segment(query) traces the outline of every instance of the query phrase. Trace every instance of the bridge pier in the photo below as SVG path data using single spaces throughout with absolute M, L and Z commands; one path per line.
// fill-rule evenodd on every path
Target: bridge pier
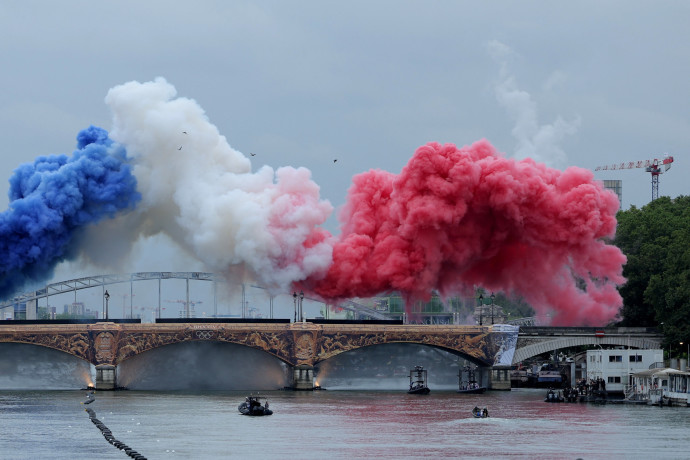
M 292 386 L 293 390 L 304 391 L 312 391 L 314 388 L 314 370 L 313 366 L 306 365 L 302 364 L 303 365 L 298 365 L 293 368 L 293 377 Z
M 116 367 L 112 365 L 106 364 L 96 365 L 96 381 L 95 386 L 97 390 L 114 390 L 117 388 L 116 375 Z
M 511 366 L 494 366 L 489 369 L 489 389 L 496 390 L 511 391 L 511 385 L 510 374 Z

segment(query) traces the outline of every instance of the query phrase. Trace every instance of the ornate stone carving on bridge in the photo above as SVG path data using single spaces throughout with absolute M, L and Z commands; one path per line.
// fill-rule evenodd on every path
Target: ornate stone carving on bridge
M 316 348 L 317 338 L 317 331 L 308 331 L 304 332 L 295 333 L 294 354 L 296 364 L 305 364 L 312 365 L 314 361 L 314 353 Z
M 9 331 L 0 333 L 0 342 L 7 342 L 22 343 L 38 345 L 50 348 L 68 353 L 91 362 L 90 341 L 87 332 L 69 332 L 53 334 L 49 334 L 37 332 L 26 332 L 19 330 L 11 330 Z
M 117 345 L 115 337 L 112 332 L 104 331 L 95 335 L 94 342 L 94 355 L 95 361 L 99 364 L 112 364 L 115 358 L 116 352 L 115 346 Z
M 286 362 L 291 362 L 291 343 L 288 331 L 284 330 L 275 330 L 255 331 L 253 326 L 242 325 L 238 326 L 223 324 L 192 324 L 182 329 L 167 326 L 157 327 L 155 332 L 123 331 L 119 340 L 117 357 L 115 362 L 119 364 L 128 358 L 140 353 L 170 344 L 192 341 L 215 341 L 238 344 L 260 349 L 277 357 Z
M 319 338 L 313 364 L 325 360 L 343 352 L 368 346 L 392 343 L 415 343 L 433 346 L 459 353 L 477 362 L 491 365 L 497 346 L 491 339 L 488 328 L 471 328 L 461 329 L 455 328 L 430 330 L 417 326 L 402 326 L 373 329 L 369 327 L 335 329 L 331 326 L 328 330 L 324 329 Z

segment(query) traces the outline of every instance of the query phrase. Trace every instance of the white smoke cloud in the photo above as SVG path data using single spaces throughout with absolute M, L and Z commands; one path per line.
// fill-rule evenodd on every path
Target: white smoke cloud
M 269 288 L 287 289 L 291 283 L 325 271 L 331 263 L 332 246 L 319 228 L 333 211 L 330 202 L 319 199 L 319 187 L 311 179 L 311 172 L 304 168 L 283 167 L 276 171 L 265 165 L 253 174 L 249 159 L 230 146 L 194 100 L 176 97 L 176 89 L 160 77 L 150 83 L 130 82 L 110 89 L 105 100 L 113 114 L 112 138 L 125 146 L 133 162 L 142 202 L 134 212 L 104 224 L 89 235 L 90 259 L 102 264 L 106 257 L 95 255 L 93 249 L 105 241 L 118 252 L 108 257 L 122 257 L 141 236 L 166 234 L 179 246 L 202 262 L 210 270 L 243 277 L 243 281 L 255 281 Z
M 515 121 L 515 125 L 511 132 L 516 141 L 514 156 L 517 159 L 531 158 L 538 162 L 542 162 L 551 167 L 562 169 L 567 165 L 567 155 L 560 145 L 565 137 L 576 133 L 580 123 L 579 116 L 569 122 L 558 116 L 553 123 L 539 125 L 537 105 L 528 92 L 519 89 L 515 77 L 509 74 L 509 62 L 517 56 L 512 49 L 503 43 L 494 40 L 488 43 L 487 48 L 490 55 L 500 66 L 499 79 L 494 89 L 498 101 Z M 566 77 L 559 71 L 550 76 L 545 85 L 549 89 Z

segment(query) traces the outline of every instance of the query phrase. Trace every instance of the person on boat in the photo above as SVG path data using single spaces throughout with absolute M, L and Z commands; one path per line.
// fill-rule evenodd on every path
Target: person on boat
M 488 417 L 488 409 L 486 408 L 484 408 L 482 412 L 482 416 L 484 417 Z

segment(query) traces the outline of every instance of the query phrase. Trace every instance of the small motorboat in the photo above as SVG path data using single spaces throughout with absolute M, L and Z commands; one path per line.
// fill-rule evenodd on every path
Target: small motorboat
M 472 413 L 475 418 L 487 418 L 489 417 L 489 413 L 487 408 L 486 407 L 482 408 L 476 406 L 472 409 Z
M 251 395 L 246 397 L 245 401 L 241 403 L 238 407 L 239 412 L 243 415 L 254 416 L 263 416 L 270 415 L 274 412 L 269 409 L 269 403 L 265 398 Z
M 427 371 L 421 366 L 415 366 L 415 368 L 410 371 L 410 384 L 408 394 L 429 394 L 430 390 L 427 384 Z
M 563 390 L 563 395 L 565 402 L 573 403 L 574 402 L 578 402 L 579 396 L 577 388 L 573 388 L 568 387 Z
M 565 400 L 560 391 L 557 392 L 553 389 L 549 389 L 544 400 L 546 402 L 553 403 L 557 403 L 564 402 Z

